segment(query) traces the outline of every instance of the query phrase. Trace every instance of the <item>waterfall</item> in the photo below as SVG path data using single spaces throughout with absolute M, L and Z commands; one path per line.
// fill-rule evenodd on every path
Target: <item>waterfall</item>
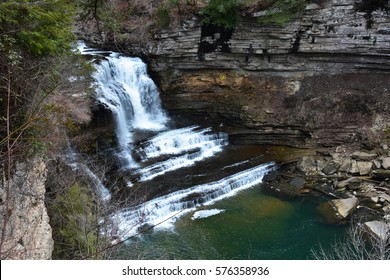
M 170 228 L 179 217 L 187 213 L 196 209 L 197 207 L 210 205 L 217 201 L 234 195 L 241 191 L 261 183 L 263 178 L 266 174 L 274 169 L 274 163 L 265 163 L 237 173 L 214 182 L 199 185 L 186 189 L 174 192 L 167 195 L 150 200 L 135 207 L 126 208 L 119 211 L 111 218 L 120 230 L 122 238 L 130 237 L 136 234 L 138 229 L 145 224 L 159 228 Z
M 100 51 L 95 49 L 88 48 L 83 42 L 79 42 L 77 48 L 80 53 L 84 55 L 90 55 L 100 58 L 94 60 L 95 71 L 93 76 L 95 81 L 96 100 L 102 104 L 113 113 L 116 126 L 116 133 L 119 145 L 117 154 L 122 164 L 125 168 L 134 168 L 138 166 L 131 155 L 134 140 L 133 135 L 136 130 L 160 131 L 166 129 L 166 124 L 169 119 L 161 106 L 158 89 L 152 79 L 148 76 L 146 64 L 141 59 L 122 55 L 120 53 Z
M 246 160 L 223 167 L 225 178 L 210 182 L 198 181 L 191 187 L 183 189 L 175 171 L 195 166 L 200 162 L 213 158 L 228 145 L 228 134 L 221 132 L 216 134 L 211 127 L 205 128 L 196 125 L 178 128 L 172 128 L 167 125 L 169 118 L 162 108 L 157 87 L 148 76 L 145 64 L 138 58 L 127 57 L 117 53 L 98 51 L 93 49 L 89 49 L 84 45 L 79 45 L 80 53 L 95 56 L 95 72 L 94 76 L 97 100 L 113 113 L 116 125 L 116 130 L 119 146 L 117 155 L 122 164 L 122 171 L 132 178 L 127 182 L 127 187 L 133 187 L 133 182 L 137 182 L 137 188 L 154 181 L 158 181 L 159 176 L 171 176 L 175 179 L 168 182 L 179 185 L 178 190 L 150 200 L 136 206 L 121 209 L 112 215 L 111 220 L 121 238 L 133 236 L 145 225 L 154 226 L 158 228 L 170 227 L 177 218 L 201 206 L 210 205 L 217 201 L 234 195 L 238 192 L 261 183 L 264 176 L 274 168 L 274 163 L 261 164 L 254 167 L 250 160 Z M 224 212 L 214 208 L 212 211 L 198 213 L 195 218 L 202 218 Z M 148 137 L 143 139 L 134 139 L 137 132 L 148 131 Z M 252 166 L 245 169 L 246 165 Z

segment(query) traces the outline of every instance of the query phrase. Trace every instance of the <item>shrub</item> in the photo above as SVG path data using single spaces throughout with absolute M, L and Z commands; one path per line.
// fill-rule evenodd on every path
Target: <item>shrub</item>
M 168 9 L 164 7 L 160 7 L 156 12 L 157 21 L 157 25 L 161 28 L 164 28 L 169 26 L 170 22 L 170 14 Z
M 273 4 L 267 11 L 265 15 L 259 18 L 259 22 L 263 24 L 275 24 L 279 26 L 284 26 L 294 19 L 296 15 L 304 11 L 307 0 L 276 0 Z
M 233 29 L 236 25 L 239 18 L 238 9 L 238 0 L 210 0 L 209 4 L 204 8 L 199 13 L 204 16 L 203 24 L 209 25 L 213 25 L 227 29 Z

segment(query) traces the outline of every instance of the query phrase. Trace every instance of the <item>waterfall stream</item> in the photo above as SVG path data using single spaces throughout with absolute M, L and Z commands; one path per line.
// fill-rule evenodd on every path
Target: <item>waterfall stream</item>
M 81 53 L 101 57 L 95 64 L 95 75 L 96 99 L 114 114 L 116 126 L 116 133 L 118 140 L 118 157 L 121 161 L 123 169 L 128 170 L 139 184 L 167 174 L 171 175 L 177 170 L 194 166 L 198 163 L 214 157 L 228 145 L 228 135 L 223 132 L 214 132 L 212 127 L 203 128 L 196 125 L 187 127 L 175 128 L 167 125 L 169 118 L 166 112 L 162 109 L 158 89 L 152 80 L 148 77 L 146 65 L 138 58 L 129 57 L 113 52 L 105 53 L 79 45 Z M 145 202 L 137 206 L 123 209 L 114 215 L 122 236 L 127 237 L 137 232 L 138 227 L 144 224 L 158 225 L 162 227 L 170 227 L 173 221 L 183 214 L 193 210 L 202 205 L 209 205 L 216 201 L 233 195 L 239 191 L 261 183 L 263 176 L 273 168 L 273 162 L 256 166 L 251 166 L 222 178 L 169 193 Z M 136 131 L 152 131 L 154 135 L 145 139 L 134 139 Z M 245 165 L 246 161 L 242 163 L 236 163 L 231 165 Z M 128 187 L 133 187 L 132 182 L 128 182 Z
M 162 107 L 157 87 L 147 74 L 146 65 L 138 58 L 131 58 L 118 53 L 90 49 L 80 42 L 78 48 L 81 53 L 94 59 L 96 100 L 112 113 L 115 123 L 116 145 L 114 154 L 119 166 L 118 174 L 126 180 L 121 194 L 140 194 L 136 203 L 122 203 L 120 208 L 110 216 L 110 229 L 121 241 L 136 236 L 142 236 L 138 245 L 143 250 L 153 252 L 147 258 L 246 258 L 249 250 L 253 250 L 253 258 L 307 258 L 310 250 L 318 242 L 318 238 L 334 240 L 334 229 L 326 228 L 314 217 L 313 204 L 292 203 L 262 194 L 260 188 L 254 188 L 261 184 L 265 175 L 275 169 L 274 158 L 266 148 L 252 145 L 235 146 L 229 143 L 229 135 L 219 124 L 207 123 L 206 127 L 195 123 L 187 125 L 177 125 Z M 73 168 L 81 168 L 95 184 L 103 197 L 111 201 L 115 199 L 87 166 L 78 164 L 73 160 Z M 310 236 L 306 235 L 304 244 L 300 238 L 308 232 L 316 232 Z

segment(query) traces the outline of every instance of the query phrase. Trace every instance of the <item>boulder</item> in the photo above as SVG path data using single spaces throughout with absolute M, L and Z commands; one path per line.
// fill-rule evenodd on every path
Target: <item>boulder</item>
M 377 169 L 372 172 L 372 177 L 375 179 L 384 180 L 390 178 L 390 170 Z
M 349 171 L 351 167 L 352 161 L 350 158 L 343 158 L 342 160 L 341 158 L 339 170 L 341 172 L 345 172 Z
M 377 156 L 377 154 L 373 153 L 359 152 L 355 152 L 352 154 L 352 158 L 358 160 L 369 161 L 375 159 Z
M 383 206 L 382 211 L 386 214 L 390 214 L 390 205 L 388 205 L 384 207 Z
M 355 210 L 358 205 L 359 200 L 355 197 L 344 199 L 337 199 L 326 202 L 317 207 L 317 210 L 321 216 L 325 219 L 326 222 L 331 223 L 337 223 L 341 222 L 347 218 L 348 218 L 351 213 Z
M 279 197 L 286 198 L 291 198 L 296 196 L 300 194 L 302 189 L 303 189 L 303 184 L 301 187 L 290 183 L 282 182 L 269 182 L 263 185 L 265 191 Z
M 338 182 L 336 187 L 339 188 L 349 187 L 350 189 L 355 189 L 359 187 L 360 187 L 362 180 L 360 178 L 354 177 L 352 177 L 345 180 Z M 352 185 L 352 188 L 351 187 Z
M 373 164 L 374 163 L 370 162 L 358 161 L 357 163 L 357 167 L 359 171 L 359 174 L 362 175 L 368 175 L 370 172 L 372 168 Z
M 378 195 L 378 196 L 380 200 L 380 202 L 390 202 L 390 195 L 389 195 L 385 193 L 382 193 Z
M 383 158 L 382 161 L 382 167 L 387 170 L 390 169 L 390 157 L 385 157 L 387 158 Z
M 365 222 L 364 225 L 365 229 L 377 240 L 381 240 L 386 242 L 390 236 L 390 225 L 383 221 L 374 220 L 374 221 Z
M 350 168 L 348 170 L 349 173 L 354 174 L 359 174 L 359 170 L 358 167 L 357 162 L 356 160 L 352 160 L 351 163 Z
M 297 168 L 301 171 L 307 175 L 312 175 L 317 173 L 318 172 L 317 168 L 317 164 L 316 160 L 312 157 L 303 157 L 297 164 Z
M 374 166 L 378 169 L 381 168 L 381 164 L 380 161 L 376 160 L 373 161 Z
M 331 175 L 337 172 L 338 169 L 340 165 L 333 161 L 329 161 L 331 162 L 326 163 L 324 167 L 323 167 L 321 171 L 325 174 L 327 175 Z
M 303 186 L 307 183 L 306 182 L 303 178 L 299 177 L 295 177 L 290 183 L 291 185 L 297 187 L 295 188 L 300 188 L 305 187 Z

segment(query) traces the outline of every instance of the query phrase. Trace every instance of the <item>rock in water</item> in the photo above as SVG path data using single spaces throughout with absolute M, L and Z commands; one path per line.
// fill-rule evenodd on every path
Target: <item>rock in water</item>
M 386 241 L 389 237 L 390 239 L 390 225 L 383 221 L 373 220 L 375 221 L 371 221 L 364 223 L 364 225 L 368 232 L 376 239 L 378 239 L 382 241 Z
M 348 218 L 351 213 L 355 210 L 358 204 L 358 200 L 355 196 L 351 198 L 343 199 L 337 199 L 326 202 L 320 205 L 317 209 L 320 215 L 324 218 L 326 222 L 331 223 L 337 223 L 341 222 L 347 218 Z

